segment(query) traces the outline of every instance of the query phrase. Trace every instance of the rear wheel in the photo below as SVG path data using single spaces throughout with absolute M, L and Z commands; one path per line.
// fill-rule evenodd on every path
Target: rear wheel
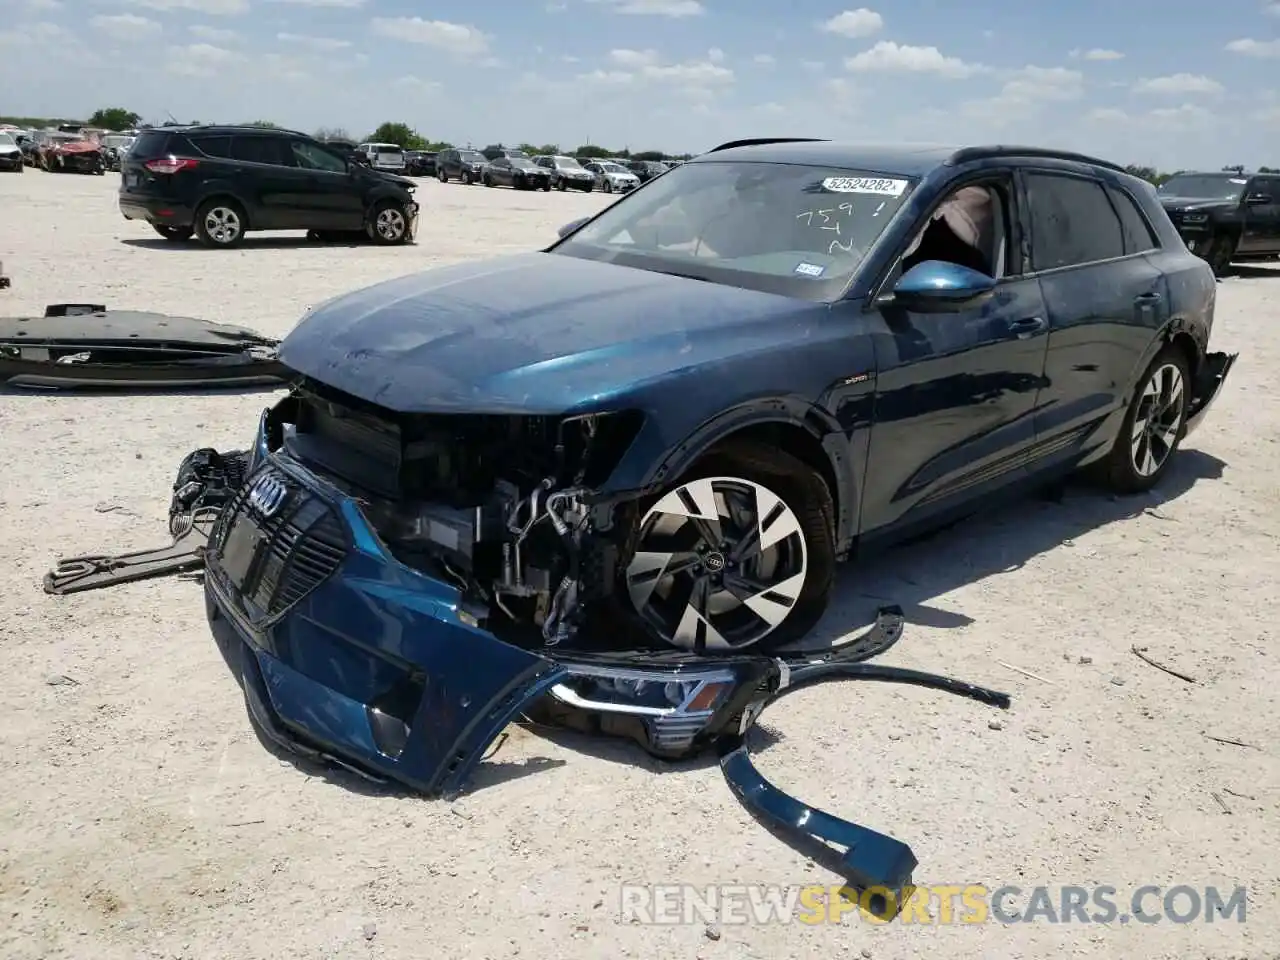
M 1134 493 L 1146 491 L 1156 485 L 1167 470 L 1185 433 L 1187 412 L 1190 400 L 1187 361 L 1181 349 L 1170 344 L 1160 352 L 1139 381 L 1128 411 L 1108 457 L 1099 464 L 1101 474 L 1108 486 L 1120 493 Z
M 778 450 L 747 444 L 732 444 L 711 452 L 672 488 L 642 508 L 634 552 L 622 578 L 632 608 L 648 629 L 670 645 L 699 652 L 775 648 L 800 638 L 816 624 L 828 602 L 835 566 L 832 499 L 823 479 L 806 464 Z
M 184 242 L 192 238 L 194 232 L 192 228 L 186 227 L 170 226 L 158 224 L 150 224 L 156 233 L 165 239 L 172 242 Z
M 196 213 L 194 224 L 195 235 L 206 246 L 221 248 L 230 248 L 240 245 L 244 239 L 246 226 L 244 212 L 235 201 L 228 199 L 213 199 L 202 204 Z

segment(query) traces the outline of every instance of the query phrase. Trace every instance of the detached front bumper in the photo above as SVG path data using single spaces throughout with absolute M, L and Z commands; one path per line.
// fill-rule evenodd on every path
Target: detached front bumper
M 1238 358 L 1238 354 L 1212 353 L 1206 355 L 1193 385 L 1184 436 L 1189 435 L 1202 424 L 1211 406 L 1215 402 L 1228 375 Z
M 209 622 L 238 678 L 256 727 L 280 748 L 312 760 L 335 764 L 377 781 L 396 781 L 429 795 L 455 796 L 503 728 L 523 714 L 585 730 L 632 737 L 656 755 L 679 759 L 716 745 L 730 786 L 754 816 L 793 846 L 827 848 L 823 861 L 858 889 L 883 888 L 892 913 L 916 863 L 910 849 L 896 840 L 806 806 L 765 781 L 752 765 L 743 739 L 765 707 L 790 691 L 829 679 L 873 679 L 919 683 L 1008 707 L 1007 696 L 941 678 L 862 663 L 893 645 L 901 635 L 904 617 L 898 608 L 884 608 L 870 632 L 832 652 L 706 659 L 683 651 L 590 654 L 557 649 L 555 656 L 515 647 L 478 626 L 456 588 L 399 563 L 384 547 L 354 501 L 288 457 L 269 453 L 270 417 L 265 413 L 245 485 L 220 513 L 207 549 L 205 588 Z M 833 860 L 830 843 L 844 845 Z

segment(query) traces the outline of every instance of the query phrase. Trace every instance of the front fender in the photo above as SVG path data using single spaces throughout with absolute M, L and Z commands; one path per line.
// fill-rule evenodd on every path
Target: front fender
M 784 425 L 802 429 L 820 443 L 827 455 L 837 487 L 831 492 L 837 508 L 836 541 L 843 544 L 855 533 L 857 493 L 854 482 L 854 458 L 848 436 L 830 412 L 799 396 L 773 396 L 746 401 L 705 421 L 680 441 L 663 449 L 656 449 L 655 438 L 645 437 L 644 428 L 611 476 L 606 493 L 629 491 L 642 495 L 659 489 L 683 473 L 708 450 L 731 435 L 751 427 L 766 425 Z

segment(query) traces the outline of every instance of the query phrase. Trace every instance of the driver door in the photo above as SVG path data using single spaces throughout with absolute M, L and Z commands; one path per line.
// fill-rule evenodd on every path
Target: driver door
M 1035 409 L 1044 376 L 1048 338 L 1047 316 L 1038 278 L 1024 276 L 1022 234 L 1010 172 L 956 184 L 943 199 L 962 186 L 984 186 L 993 191 L 996 228 L 986 257 L 999 281 L 993 296 L 983 303 L 946 313 L 916 313 L 894 304 L 889 294 L 901 271 L 900 260 L 912 250 L 905 246 L 867 317 L 874 331 L 876 374 L 874 408 L 862 497 L 860 529 L 864 536 L 899 535 L 907 528 L 925 526 L 947 513 L 1028 476 L 1026 466 L 1035 453 Z M 932 218 L 936 205 L 911 235 L 919 236 Z
M 292 139 L 290 147 L 294 163 L 302 173 L 303 181 L 297 200 L 299 215 L 305 222 L 300 224 L 308 229 L 345 231 L 362 229 L 364 222 L 363 190 L 359 180 L 348 167 L 346 160 L 314 143 Z

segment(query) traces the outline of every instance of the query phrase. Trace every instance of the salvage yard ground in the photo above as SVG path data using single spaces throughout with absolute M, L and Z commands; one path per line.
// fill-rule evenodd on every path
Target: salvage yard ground
M 194 446 L 243 447 L 271 393 L 165 397 L 0 395 L 0 783 L 0 958 L 213 958 L 634 957 L 638 958 L 977 957 L 1277 958 L 1280 950 L 1280 444 L 1280 268 L 1251 268 L 1221 284 L 1213 347 L 1242 353 L 1222 397 L 1157 494 L 1123 501 L 1083 489 L 1002 509 L 847 573 L 823 629 L 834 636 L 862 626 L 877 603 L 900 602 L 910 623 L 886 662 L 947 673 L 1013 693 L 1010 713 L 914 689 L 832 684 L 788 698 L 763 720 L 774 742 L 758 752 L 761 771 L 797 797 L 907 841 L 920 859 L 919 884 L 1111 885 L 1121 903 L 1140 885 L 1251 888 L 1245 923 L 878 925 L 847 916 L 842 925 L 643 925 L 620 917 L 621 884 L 829 884 L 835 879 L 761 830 L 732 798 L 714 762 L 672 768 L 625 746 L 514 728 L 456 804 L 426 801 L 299 766 L 270 754 L 252 734 L 240 693 L 209 635 L 198 584 L 170 579 L 63 598 L 44 596 L 39 580 L 56 555 L 131 550 L 164 543 L 168 493 L 178 460 Z M 298 239 L 254 236 L 237 252 L 170 245 L 116 211 L 114 178 L 0 175 L 0 253 L 14 286 L 0 294 L 0 314 L 39 314 L 47 302 L 82 301 L 192 315 L 285 335 L 307 307 L 340 292 L 436 265 L 544 246 L 558 225 L 609 203 L 603 195 L 521 193 L 423 181 L 418 245 L 399 249 L 320 247 Z M 1141 661 L 1132 646 L 1197 680 L 1189 684 Z

